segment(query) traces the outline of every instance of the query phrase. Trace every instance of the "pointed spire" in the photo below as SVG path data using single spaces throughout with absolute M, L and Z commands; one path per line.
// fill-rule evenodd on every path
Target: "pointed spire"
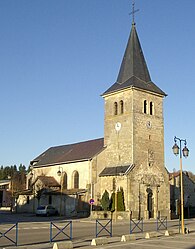
M 103 95 L 113 92 L 119 91 L 123 89 L 130 88 L 136 88 L 140 89 L 159 94 L 166 97 L 166 93 L 165 93 L 157 86 L 152 82 L 150 76 L 144 56 L 142 50 L 137 33 L 135 25 L 135 23 L 133 20 L 131 30 L 129 38 L 123 59 L 121 65 L 116 83 L 113 84 L 108 90 L 103 93 Z
M 133 21 L 130 35 L 125 52 L 122 62 L 117 80 L 118 83 L 121 84 L 125 82 L 133 76 L 134 76 L 143 81 L 147 82 L 151 81 L 151 80 L 147 66 L 145 60 L 142 50 L 139 40 L 136 30 L 134 21 Z

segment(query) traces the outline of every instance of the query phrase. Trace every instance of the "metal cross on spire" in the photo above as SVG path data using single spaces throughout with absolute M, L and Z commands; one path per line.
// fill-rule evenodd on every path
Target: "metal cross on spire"
M 135 24 L 135 13 L 139 11 L 139 9 L 136 9 L 135 11 L 135 2 L 136 1 L 132 0 L 132 12 L 128 15 L 132 15 L 132 24 Z

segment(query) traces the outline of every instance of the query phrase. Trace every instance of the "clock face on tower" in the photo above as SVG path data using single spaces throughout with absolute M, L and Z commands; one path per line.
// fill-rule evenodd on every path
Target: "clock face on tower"
M 120 131 L 121 127 L 121 123 L 119 122 L 118 121 L 115 125 L 115 129 L 116 131 Z

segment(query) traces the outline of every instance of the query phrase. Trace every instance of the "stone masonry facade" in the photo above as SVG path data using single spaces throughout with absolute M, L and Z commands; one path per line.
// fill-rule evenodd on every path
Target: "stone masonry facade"
M 169 216 L 170 203 L 169 182 L 168 174 L 164 166 L 164 132 L 163 109 L 163 100 L 162 96 L 157 95 L 134 89 L 127 89 L 104 97 L 105 101 L 105 150 L 98 156 L 97 165 L 97 176 L 104 167 L 116 167 L 116 169 L 123 165 L 135 165 L 128 175 L 118 176 L 112 176 L 102 177 L 100 181 L 95 184 L 96 198 L 106 190 L 111 194 L 113 190 L 112 184 L 114 177 L 116 180 L 117 188 L 123 187 L 124 193 L 126 210 L 131 212 L 134 218 L 155 218 L 159 215 L 164 216 Z M 114 109 L 114 104 L 123 100 L 123 112 L 115 116 Z M 153 105 L 152 114 L 148 113 L 148 109 L 144 114 L 144 100 Z M 115 125 L 119 121 L 121 125 L 121 129 L 116 132 Z

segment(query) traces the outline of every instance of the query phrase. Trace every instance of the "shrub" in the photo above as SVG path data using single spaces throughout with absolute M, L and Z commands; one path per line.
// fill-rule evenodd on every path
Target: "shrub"
M 107 190 L 106 189 L 102 196 L 101 200 L 101 204 L 104 211 L 108 211 L 109 209 L 110 203 L 109 198 L 109 194 Z
M 110 201 L 110 208 L 111 212 L 114 212 L 115 210 L 115 193 L 112 193 Z
M 117 191 L 116 195 L 117 193 L 117 211 L 125 211 L 124 195 L 124 192 L 122 188 L 121 187 L 119 191 Z M 110 201 L 110 208 L 111 212 L 114 212 L 115 210 L 115 193 L 112 193 Z
M 117 192 L 117 211 L 125 211 L 124 195 L 124 193 L 123 188 L 121 188 L 120 191 Z

